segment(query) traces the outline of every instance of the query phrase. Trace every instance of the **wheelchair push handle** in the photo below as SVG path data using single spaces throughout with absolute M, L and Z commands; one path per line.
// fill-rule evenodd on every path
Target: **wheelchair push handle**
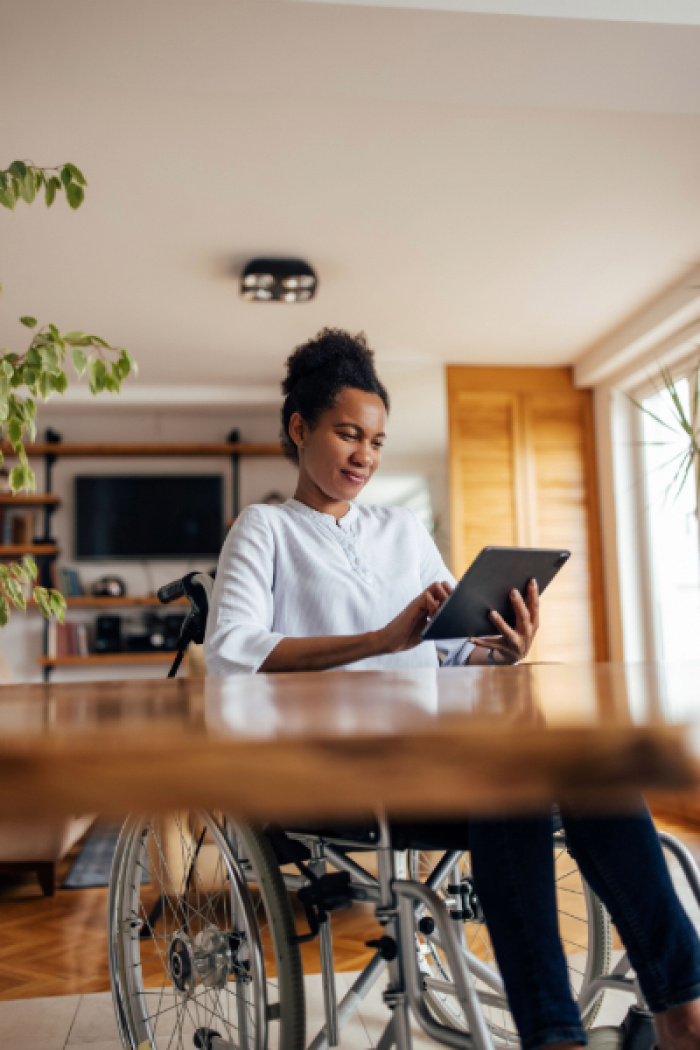
M 176 656 L 167 677 L 175 677 L 182 661 L 186 649 L 191 642 L 202 644 L 204 640 L 209 601 L 214 573 L 207 574 L 194 571 L 177 580 L 165 585 L 158 590 L 157 594 L 161 603 L 167 604 L 185 596 L 188 600 L 191 607 L 183 622 L 178 641 Z
M 183 579 L 178 579 L 161 587 L 157 592 L 157 597 L 162 604 L 167 604 L 185 596 L 184 583 Z

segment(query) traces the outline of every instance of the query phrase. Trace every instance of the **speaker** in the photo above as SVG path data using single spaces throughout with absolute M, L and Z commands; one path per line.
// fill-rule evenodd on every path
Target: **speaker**
M 122 622 L 120 616 L 110 615 L 101 615 L 96 618 L 95 641 L 95 652 L 100 653 L 107 653 L 118 652 L 122 650 Z

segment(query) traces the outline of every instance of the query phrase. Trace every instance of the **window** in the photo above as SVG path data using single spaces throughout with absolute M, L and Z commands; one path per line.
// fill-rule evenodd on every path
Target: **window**
M 642 546 L 642 557 L 648 576 L 647 599 L 651 607 L 648 611 L 654 652 L 647 654 L 658 660 L 677 661 L 691 658 L 697 647 L 697 631 L 700 620 L 700 569 L 697 506 L 697 476 L 693 466 L 681 486 L 678 472 L 686 444 L 675 432 L 666 427 L 674 420 L 670 396 L 666 390 L 644 397 L 641 404 L 658 418 L 643 414 L 641 420 L 641 440 L 639 462 L 641 469 L 640 486 L 646 529 L 646 542 Z M 677 388 L 687 414 L 689 406 L 690 384 L 682 375 L 677 381 Z

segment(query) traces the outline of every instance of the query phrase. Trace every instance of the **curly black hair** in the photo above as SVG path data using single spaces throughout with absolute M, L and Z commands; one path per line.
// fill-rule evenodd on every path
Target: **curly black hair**
M 282 384 L 282 391 L 285 396 L 281 414 L 282 423 L 281 440 L 285 455 L 295 463 L 299 462 L 298 450 L 289 433 L 289 423 L 294 412 L 298 412 L 312 430 L 323 413 L 334 406 L 341 391 L 349 387 L 378 395 L 389 412 L 389 397 L 374 368 L 373 352 L 369 347 L 364 333 L 353 335 L 340 329 L 324 328 L 312 339 L 296 348 L 286 361 L 287 374 Z

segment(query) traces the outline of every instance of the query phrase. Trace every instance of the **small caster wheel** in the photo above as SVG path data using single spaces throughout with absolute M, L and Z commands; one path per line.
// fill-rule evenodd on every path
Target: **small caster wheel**
M 211 1041 L 215 1038 L 221 1039 L 220 1033 L 212 1029 L 206 1028 L 201 1028 L 196 1030 L 193 1039 L 194 1044 L 197 1050 L 213 1050 Z

